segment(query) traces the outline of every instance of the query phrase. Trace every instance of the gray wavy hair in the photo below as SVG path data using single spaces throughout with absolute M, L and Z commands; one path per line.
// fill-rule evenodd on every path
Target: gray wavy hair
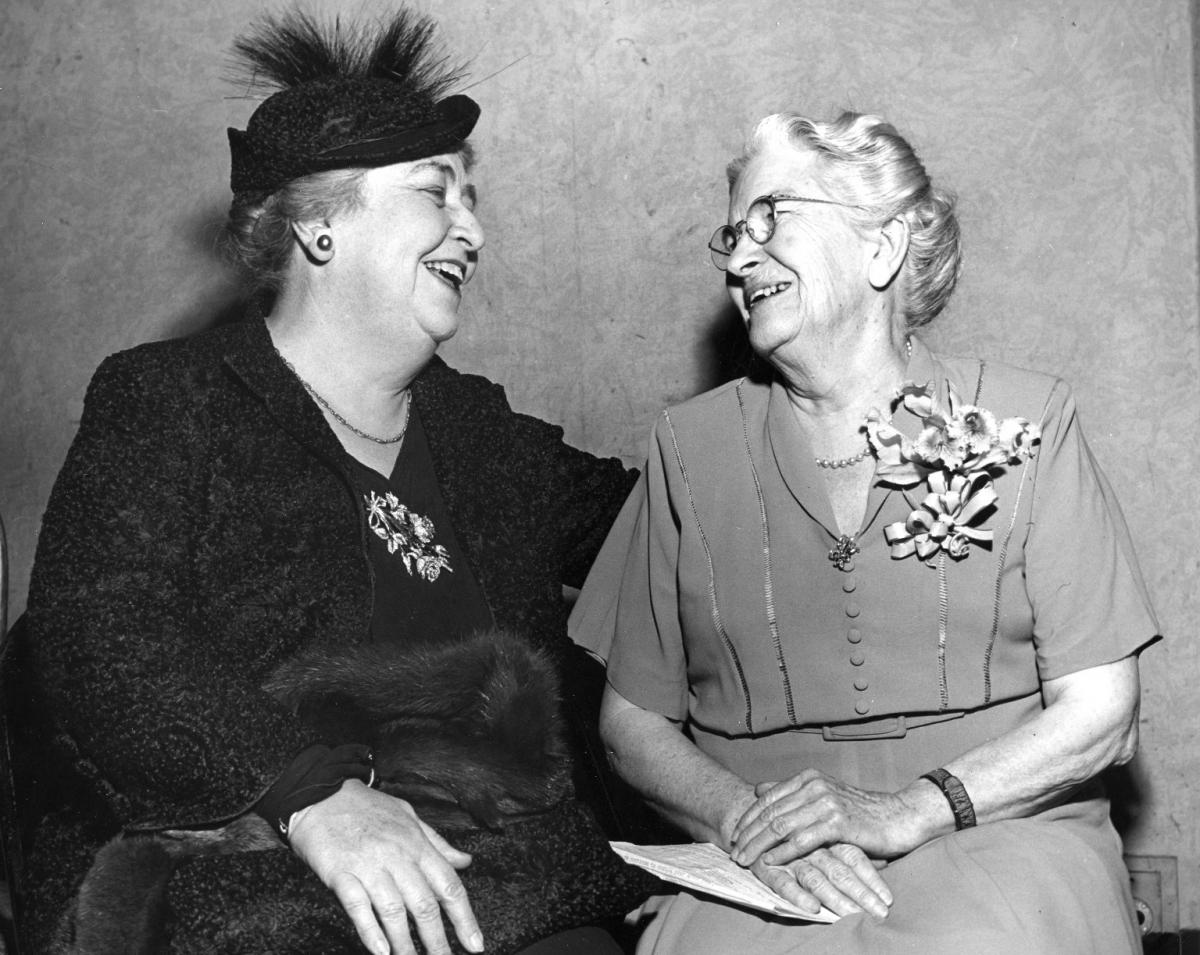
M 284 283 L 295 245 L 292 227 L 294 222 L 327 220 L 339 214 L 358 209 L 362 204 L 361 186 L 366 170 L 353 168 L 317 173 L 292 181 L 261 200 L 235 199 L 230 210 L 225 232 L 225 250 L 230 260 L 248 273 L 255 288 L 279 291 Z
M 853 212 L 863 225 L 878 226 L 893 218 L 902 218 L 910 228 L 909 250 L 901 270 L 901 287 L 907 329 L 913 329 L 928 324 L 943 310 L 955 287 L 962 267 L 961 237 L 952 194 L 934 187 L 924 167 L 908 142 L 888 123 L 876 116 L 846 111 L 832 121 L 814 120 L 795 113 L 777 113 L 760 120 L 743 153 L 726 167 L 730 185 L 734 186 L 752 158 L 773 145 L 814 152 L 820 159 L 831 195 L 838 200 L 862 208 Z

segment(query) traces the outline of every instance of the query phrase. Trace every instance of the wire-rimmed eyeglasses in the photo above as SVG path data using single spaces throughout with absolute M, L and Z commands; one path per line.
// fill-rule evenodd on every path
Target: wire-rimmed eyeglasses
M 826 199 L 787 195 L 764 195 L 755 199 L 748 208 L 746 218 L 733 225 L 723 225 L 714 232 L 708 244 L 714 266 L 724 271 L 743 231 L 758 245 L 764 245 L 773 237 L 778 213 L 777 204 L 784 202 L 812 203 L 857 208 L 862 208 L 852 204 Z

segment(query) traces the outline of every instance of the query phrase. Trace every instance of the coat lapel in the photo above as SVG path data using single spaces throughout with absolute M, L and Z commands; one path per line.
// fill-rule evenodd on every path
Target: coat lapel
M 223 357 L 225 362 L 261 400 L 282 428 L 323 459 L 336 465 L 339 472 L 345 472 L 342 463 L 345 452 L 326 422 L 320 410 L 275 349 L 260 309 L 253 305 L 246 321 L 240 327 L 241 335 Z
M 495 441 L 495 434 L 485 435 L 479 428 L 482 407 L 462 407 L 471 402 L 461 385 L 461 377 L 439 357 L 434 356 L 412 385 L 413 400 L 422 420 L 440 492 L 470 569 L 482 588 L 493 615 L 502 614 L 496 583 L 488 572 L 491 565 L 486 550 L 488 541 L 503 540 L 501 530 L 488 524 L 494 510 L 479 506 L 478 487 L 487 486 L 488 438 Z

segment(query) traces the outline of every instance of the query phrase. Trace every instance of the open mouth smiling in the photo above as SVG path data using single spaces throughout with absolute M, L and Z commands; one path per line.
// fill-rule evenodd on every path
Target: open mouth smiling
M 466 280 L 466 268 L 462 263 L 451 260 L 438 260 L 424 263 L 426 268 L 437 277 L 457 291 L 461 289 Z
M 744 300 L 747 310 L 751 311 L 759 304 L 769 298 L 791 287 L 792 282 L 786 281 L 744 289 Z

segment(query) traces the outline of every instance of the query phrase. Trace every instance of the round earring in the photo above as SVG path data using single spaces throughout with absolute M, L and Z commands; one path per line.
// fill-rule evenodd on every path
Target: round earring
M 333 245 L 332 237 L 328 233 L 319 235 L 316 239 L 316 245 L 317 249 L 323 252 L 328 252 L 332 249 Z

